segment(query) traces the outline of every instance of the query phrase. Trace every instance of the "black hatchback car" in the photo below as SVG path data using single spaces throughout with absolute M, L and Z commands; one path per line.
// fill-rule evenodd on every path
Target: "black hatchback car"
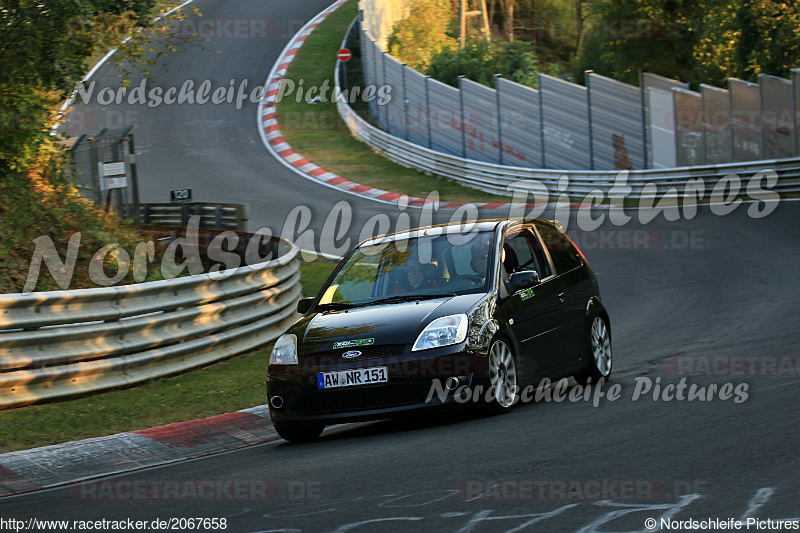
M 508 411 L 518 399 L 521 385 L 573 375 L 581 383 L 610 377 L 612 360 L 610 322 L 601 301 L 597 280 L 588 262 L 556 221 L 504 219 L 435 226 L 373 238 L 359 244 L 342 260 L 316 297 L 299 300 L 298 311 L 304 315 L 276 341 L 270 359 L 266 380 L 270 416 L 279 435 L 292 442 L 317 438 L 328 424 L 385 418 L 418 410 L 454 405 L 470 390 L 487 390 L 480 404 L 498 412 Z

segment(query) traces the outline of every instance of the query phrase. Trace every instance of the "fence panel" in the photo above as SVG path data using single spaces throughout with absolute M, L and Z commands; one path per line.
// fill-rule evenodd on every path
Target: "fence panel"
M 498 130 L 497 95 L 495 90 L 465 78 L 460 78 L 460 86 L 463 108 L 465 146 L 467 158 L 492 163 L 500 163 L 500 146 Z
M 375 76 L 375 83 L 379 85 L 386 85 L 386 82 L 384 72 L 384 53 L 375 42 L 375 54 L 374 58 Z M 387 129 L 387 106 L 377 106 L 377 114 L 375 117 L 380 127 L 385 130 Z M 393 91 L 396 89 L 393 86 Z
M 702 84 L 701 88 L 703 111 L 704 145 L 707 164 L 717 164 L 731 162 L 730 102 L 728 90 Z
M 648 152 L 651 160 L 651 168 L 668 168 L 676 166 L 676 146 L 674 116 L 674 100 L 671 93 L 659 89 L 647 88 L 646 93 L 646 103 L 650 116 L 648 139 L 652 144 L 652 149 Z
M 365 30 L 362 45 L 366 83 L 392 86 L 392 101 L 386 106 L 369 104 L 382 130 L 427 148 L 484 162 L 528 168 L 575 169 L 659 169 L 673 165 L 686 166 L 785 158 L 800 155 L 800 69 L 793 69 L 791 80 L 761 74 L 758 85 L 729 78 L 727 90 L 701 84 L 700 94 L 688 90 L 689 84 L 647 72 L 640 72 L 640 89 L 588 71 L 585 87 L 541 74 L 537 91 L 496 76 L 494 90 L 462 78 L 458 90 L 414 71 L 383 52 Z
M 572 169 L 588 169 L 591 165 L 591 147 L 589 131 L 588 97 L 586 88 L 551 76 L 539 74 L 539 88 L 541 95 L 545 168 Z
M 677 88 L 672 90 L 674 101 L 675 114 L 676 162 L 679 167 L 686 166 L 701 165 L 705 163 L 702 114 L 703 109 L 701 93 Z
M 592 169 L 645 169 L 643 133 L 643 114 L 641 94 L 639 88 L 590 72 L 586 76 L 586 82 L 589 92 L 592 134 Z
M 460 92 L 455 88 L 433 79 L 427 78 L 427 88 L 428 88 L 431 131 L 431 149 L 454 155 L 463 155 L 463 143 L 461 125 Z
M 655 147 L 654 139 L 650 135 L 653 125 L 654 120 L 660 124 L 664 123 L 664 117 L 660 117 L 652 118 L 649 106 L 649 98 L 647 95 L 647 89 L 656 89 L 669 92 L 674 87 L 678 88 L 689 89 L 689 84 L 647 72 L 640 72 L 640 87 L 644 95 L 644 112 L 647 136 L 646 141 L 646 145 L 647 161 L 646 168 L 661 168 L 656 166 L 655 167 L 653 154 L 655 149 L 663 155 L 666 147 L 660 146 Z
M 384 54 L 385 83 L 392 87 L 392 96 L 385 106 L 387 118 L 387 132 L 404 139 L 406 138 L 406 121 L 404 100 L 405 96 L 403 91 L 404 85 L 403 78 L 404 65 L 388 54 Z
M 763 150 L 762 146 L 760 100 L 758 85 L 738 79 L 732 78 L 728 80 L 731 103 L 732 120 L 731 120 L 733 151 L 733 161 L 740 162 L 762 159 Z
M 539 91 L 505 79 L 496 77 L 496 87 L 500 104 L 499 118 L 503 152 L 502 157 L 504 165 L 519 166 L 533 168 L 543 168 Z
M 362 68 L 365 85 L 379 86 L 380 84 L 376 77 L 376 71 L 375 64 L 376 58 L 380 53 L 370 35 L 366 30 L 362 30 L 360 42 L 361 46 Z M 369 101 L 369 109 L 373 116 L 377 116 L 378 110 L 377 100 L 376 98 Z
M 793 117 L 794 109 L 792 82 L 783 78 L 759 74 L 759 84 L 761 103 L 761 112 L 763 132 L 763 157 L 768 159 L 793 157 L 795 146 Z
M 406 89 L 405 96 L 407 100 L 408 140 L 426 147 L 430 147 L 429 130 L 429 119 L 427 105 L 426 82 L 426 77 L 420 73 L 410 68 L 406 67 L 405 78 Z

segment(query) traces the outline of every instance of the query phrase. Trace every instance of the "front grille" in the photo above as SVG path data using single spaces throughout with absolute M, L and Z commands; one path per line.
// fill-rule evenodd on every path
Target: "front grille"
M 358 361 L 398 356 L 402 355 L 406 348 L 406 344 L 386 344 L 384 345 L 366 346 L 332 350 L 318 352 L 311 354 L 303 355 L 303 357 L 319 360 L 332 361 L 348 361 L 342 357 L 342 354 L 351 351 L 361 351 L 363 354 L 351 360 Z
M 423 403 L 426 399 L 412 386 L 406 382 L 369 386 L 364 386 L 338 390 L 327 390 L 303 393 L 299 396 L 295 408 L 299 415 L 330 414 L 385 408 Z

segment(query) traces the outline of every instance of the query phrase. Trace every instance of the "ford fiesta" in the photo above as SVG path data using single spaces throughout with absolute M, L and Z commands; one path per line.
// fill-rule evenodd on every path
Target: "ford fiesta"
M 363 241 L 342 260 L 316 297 L 299 300 L 297 311 L 304 315 L 275 342 L 266 376 L 267 395 L 272 421 L 279 435 L 290 442 L 316 439 L 328 424 L 374 419 L 453 405 L 466 390 L 485 390 L 480 403 L 495 412 L 508 412 L 516 401 L 521 387 L 544 379 L 571 376 L 584 383 L 610 377 L 612 362 L 610 320 L 601 300 L 597 280 L 588 262 L 556 221 L 505 219 L 424 228 Z

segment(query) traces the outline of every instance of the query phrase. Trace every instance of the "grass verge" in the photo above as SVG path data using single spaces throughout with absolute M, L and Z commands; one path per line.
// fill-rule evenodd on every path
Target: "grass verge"
M 175 422 L 202 418 L 255 406 L 265 403 L 264 376 L 272 344 L 260 349 L 175 376 L 153 380 L 138 386 L 98 393 L 78 398 L 0 411 L 0 453 L 87 438 L 143 429 Z M 300 266 L 304 297 L 315 295 L 337 263 L 320 258 L 311 263 L 304 263 Z
M 372 150 L 369 146 L 353 137 L 337 112 L 335 103 L 330 102 L 310 104 L 302 97 L 298 103 L 295 92 L 281 99 L 277 106 L 276 114 L 282 134 L 294 150 L 321 167 L 355 182 L 382 189 L 424 198 L 431 191 L 438 190 L 442 200 L 449 201 L 499 202 L 509 201 L 509 197 L 489 194 L 395 164 Z M 298 88 L 302 79 L 304 89 L 323 86 L 326 81 L 332 92 L 336 53 L 350 24 L 357 14 L 356 0 L 350 0 L 322 22 L 306 40 L 290 66 L 285 77 L 292 80 Z

